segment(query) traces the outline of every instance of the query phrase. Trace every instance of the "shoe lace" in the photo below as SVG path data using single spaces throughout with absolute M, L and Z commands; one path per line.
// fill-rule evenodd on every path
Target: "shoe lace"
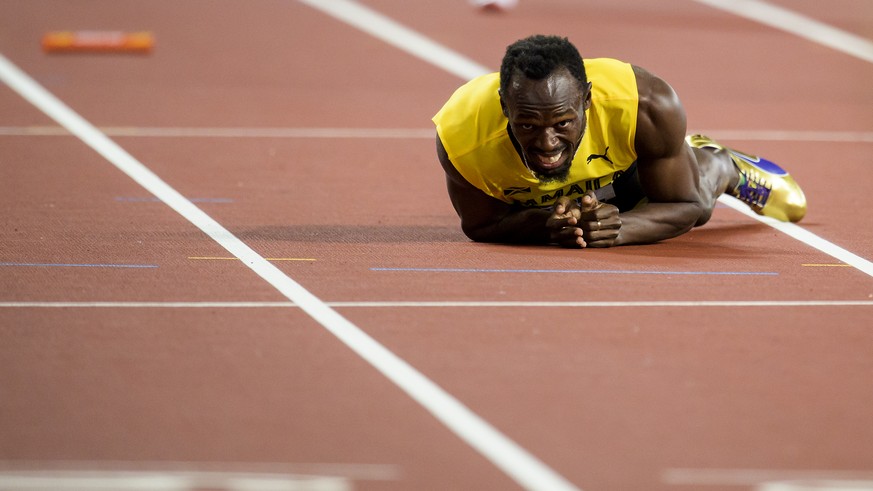
M 767 182 L 758 172 L 740 171 L 741 179 L 741 183 L 737 188 L 737 198 L 751 206 L 759 209 L 764 207 L 769 197 L 772 188 L 772 184 Z

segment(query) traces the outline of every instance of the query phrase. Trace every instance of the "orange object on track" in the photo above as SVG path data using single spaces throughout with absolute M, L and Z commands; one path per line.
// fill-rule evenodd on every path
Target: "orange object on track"
M 95 31 L 91 30 L 83 31 L 59 31 L 46 33 L 42 39 L 42 47 L 44 51 L 49 53 L 78 52 L 110 52 L 146 54 L 151 52 L 154 46 L 154 38 L 151 32 Z

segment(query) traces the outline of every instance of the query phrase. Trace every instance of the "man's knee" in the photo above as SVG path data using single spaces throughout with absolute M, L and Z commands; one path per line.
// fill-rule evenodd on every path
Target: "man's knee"
M 708 206 L 705 204 L 701 204 L 700 210 L 700 214 L 694 226 L 697 227 L 701 226 L 705 224 L 709 221 L 712 216 L 714 206 Z

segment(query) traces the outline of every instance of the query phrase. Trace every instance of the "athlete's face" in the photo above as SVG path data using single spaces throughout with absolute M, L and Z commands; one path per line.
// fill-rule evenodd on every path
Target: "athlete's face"
M 567 178 L 571 164 L 585 130 L 587 122 L 585 111 L 590 105 L 590 83 L 583 85 L 562 67 L 542 80 L 532 80 L 519 73 L 514 74 L 506 94 L 501 93 L 501 102 L 512 132 L 520 148 L 521 157 L 525 164 L 537 178 L 543 181 L 562 181 Z

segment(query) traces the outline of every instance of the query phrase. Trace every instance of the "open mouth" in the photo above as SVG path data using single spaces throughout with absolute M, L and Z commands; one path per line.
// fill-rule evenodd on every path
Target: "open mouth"
M 564 164 L 566 159 L 565 157 L 566 149 L 564 149 L 559 152 L 550 154 L 533 153 L 533 160 L 536 164 L 537 167 L 545 171 L 553 170 L 559 168 Z

